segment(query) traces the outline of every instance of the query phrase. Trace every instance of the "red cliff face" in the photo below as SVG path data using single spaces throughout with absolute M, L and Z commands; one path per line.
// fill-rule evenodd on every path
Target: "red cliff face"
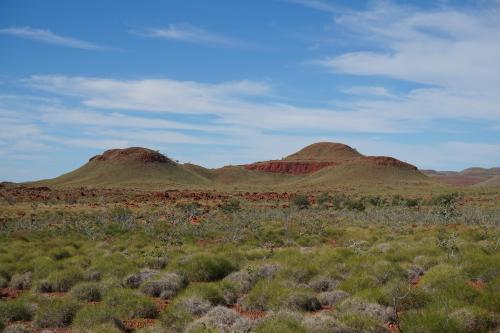
M 343 164 L 347 164 L 351 162 L 359 162 L 374 165 L 395 167 L 403 169 L 418 170 L 415 166 L 391 157 L 379 156 L 365 156 L 361 157 L 357 157 L 350 160 L 337 162 L 329 161 L 292 161 L 280 160 L 263 162 L 259 162 L 251 164 L 243 165 L 244 169 L 276 173 L 283 173 L 293 175 L 304 175 L 313 173 L 327 167 L 337 166 Z
M 243 166 L 249 170 L 254 170 L 267 172 L 280 173 L 285 173 L 293 175 L 300 175 L 313 173 L 322 169 L 326 167 L 333 166 L 339 164 L 336 162 L 328 162 L 306 161 L 300 161 L 295 162 L 285 161 L 271 161 L 267 162 L 261 162 L 245 165 Z

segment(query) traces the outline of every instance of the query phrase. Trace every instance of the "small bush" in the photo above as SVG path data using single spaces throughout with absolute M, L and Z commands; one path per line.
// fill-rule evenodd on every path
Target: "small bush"
M 189 313 L 194 316 L 199 316 L 203 315 L 209 311 L 211 307 L 211 303 L 208 301 L 204 299 L 199 297 L 193 296 L 194 297 L 189 297 L 182 300 L 180 303 L 185 310 Z
M 107 293 L 104 299 L 105 304 L 114 308 L 119 315 L 126 318 L 156 318 L 158 315 L 158 311 L 155 304 L 148 298 L 138 294 L 133 291 L 125 289 L 114 289 Z
M 78 308 L 78 304 L 74 302 L 61 299 L 49 299 L 40 304 L 35 315 L 34 320 L 34 325 L 39 328 L 52 328 L 65 327 L 70 325 L 76 313 Z
M 230 200 L 226 201 L 221 204 L 220 208 L 223 212 L 227 214 L 236 212 L 240 210 L 240 202 L 239 200 L 235 198 L 231 198 Z
M 49 253 L 50 257 L 54 259 L 55 260 L 60 260 L 65 259 L 71 257 L 71 254 L 67 249 L 63 248 L 58 248 L 51 250 Z
M 32 283 L 32 273 L 30 272 L 24 272 L 26 273 L 18 274 L 14 274 L 11 279 L 10 282 L 10 287 L 14 289 L 22 290 L 26 290 L 30 288 Z
M 84 274 L 82 270 L 77 268 L 70 268 L 54 272 L 49 275 L 46 279 L 39 284 L 38 290 L 42 292 L 66 292 L 70 290 L 75 284 L 84 280 Z
M 251 331 L 252 323 L 247 319 L 239 316 L 238 313 L 233 310 L 220 306 L 218 306 L 212 309 L 201 318 L 188 325 L 185 331 L 186 333 L 205 332 L 241 332 Z
M 116 314 L 113 308 L 105 304 L 98 304 L 96 305 L 87 305 L 77 312 L 73 322 L 73 326 L 80 329 L 92 329 L 103 324 L 112 323 L 114 327 L 114 321 L 119 320 L 116 318 Z
M 164 327 L 168 328 L 167 332 L 184 332 L 187 325 L 192 322 L 194 318 L 183 306 L 173 306 L 169 306 L 166 310 L 161 316 L 160 321 Z
M 318 299 L 315 296 L 308 292 L 302 292 L 293 292 L 288 298 L 286 302 L 287 308 L 292 309 L 306 311 L 316 311 L 321 310 L 322 306 Z
M 350 314 L 371 318 L 379 322 L 383 322 L 384 323 L 390 321 L 393 313 L 393 309 L 389 307 L 385 307 L 375 303 L 370 303 L 362 299 L 353 297 L 345 299 L 340 305 L 339 308 L 342 313 L 352 315 Z
M 33 307 L 24 300 L 16 299 L 17 300 L 5 301 L 0 302 L 0 322 L 3 321 L 7 322 L 16 321 L 27 321 L 31 320 L 34 311 Z
M 93 302 L 100 301 L 102 297 L 102 286 L 96 283 L 90 282 L 82 283 L 76 285 L 71 289 L 71 293 L 73 297 L 80 301 L 89 302 Z
M 126 287 L 134 289 L 138 288 L 142 283 L 151 279 L 152 279 L 155 274 L 157 274 L 157 271 L 149 270 L 146 269 L 136 273 L 131 274 L 127 276 L 123 279 L 122 284 L 125 288 Z
M 320 275 L 320 276 L 315 277 L 309 282 L 309 286 L 313 289 L 318 292 L 322 292 L 331 290 L 335 289 L 338 285 L 339 281 L 330 277 Z
M 350 329 L 340 322 L 332 317 L 324 314 L 321 314 L 316 316 L 308 316 L 303 319 L 302 324 L 306 329 L 309 332 L 328 333 L 326 332 L 337 333 L 354 333 L 354 330 Z
M 299 194 L 294 197 L 292 202 L 294 206 L 295 206 L 300 209 L 305 209 L 309 208 L 310 204 L 309 199 L 307 195 L 303 195 Z
M 350 294 L 344 291 L 340 290 L 336 290 L 334 291 L 330 291 L 322 292 L 318 295 L 318 299 L 322 306 L 332 306 L 340 302 L 350 296 Z
M 256 333 L 307 333 L 306 328 L 301 324 L 302 319 L 301 316 L 288 312 L 279 312 L 266 318 L 258 324 L 255 330 Z
M 205 281 L 203 282 L 215 281 L 223 278 L 237 269 L 237 266 L 222 256 L 218 255 L 199 254 L 183 258 L 179 263 L 179 270 L 191 281 Z
M 185 288 L 187 284 L 187 280 L 181 275 L 174 273 L 167 273 L 156 279 L 158 280 L 146 281 L 141 287 L 141 291 L 146 295 L 153 297 L 159 297 L 163 299 L 170 299 L 174 297 L 181 289 Z

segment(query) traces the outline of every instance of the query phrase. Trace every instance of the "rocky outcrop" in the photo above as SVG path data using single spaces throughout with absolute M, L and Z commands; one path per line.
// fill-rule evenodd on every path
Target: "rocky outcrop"
M 135 161 L 145 163 L 152 163 L 156 162 L 163 163 L 175 163 L 169 159 L 165 156 L 157 151 L 151 150 L 146 148 L 136 147 L 130 147 L 132 148 L 120 149 L 113 149 L 105 151 L 102 155 L 97 155 L 89 159 L 89 163 L 91 161 Z
M 336 162 L 328 162 L 306 161 L 301 162 L 281 161 L 270 161 L 268 162 L 261 162 L 245 165 L 244 166 L 245 169 L 252 170 L 277 173 L 284 173 L 294 175 L 300 175 L 313 173 L 327 167 L 332 166 L 340 164 Z

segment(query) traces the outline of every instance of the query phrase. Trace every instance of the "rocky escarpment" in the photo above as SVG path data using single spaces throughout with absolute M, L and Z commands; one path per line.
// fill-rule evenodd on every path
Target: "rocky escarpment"
M 414 166 L 391 157 L 379 156 L 365 156 L 361 154 L 356 150 L 346 145 L 338 143 L 321 142 L 308 146 L 301 150 L 281 160 L 274 160 L 243 165 L 245 169 L 276 173 L 283 173 L 293 175 L 304 175 L 314 173 L 322 169 L 329 167 L 334 167 L 350 163 L 360 163 L 373 166 L 384 166 L 412 170 L 418 169 Z
M 133 161 L 145 163 L 152 163 L 156 162 L 161 163 L 175 163 L 169 159 L 165 156 L 157 151 L 145 148 L 137 147 L 130 147 L 132 148 L 120 149 L 112 149 L 105 151 L 102 155 L 97 155 L 89 159 L 89 162 L 94 161 L 101 161 L 120 162 Z
M 243 166 L 249 170 L 254 170 L 267 172 L 280 173 L 285 173 L 295 175 L 309 174 L 320 170 L 326 167 L 337 165 L 340 163 L 334 162 L 301 161 L 270 161 L 268 162 L 261 162 L 245 165 Z

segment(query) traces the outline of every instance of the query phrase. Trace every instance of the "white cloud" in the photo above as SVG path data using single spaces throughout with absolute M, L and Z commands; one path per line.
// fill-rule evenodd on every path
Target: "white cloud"
M 365 51 L 352 52 L 324 59 L 321 64 L 335 72 L 359 75 L 376 75 L 440 86 L 452 89 L 468 90 L 486 93 L 499 93 L 496 87 L 500 86 L 500 44 L 498 40 L 500 30 L 499 7 L 492 11 L 468 12 L 461 12 L 448 8 L 425 11 L 396 5 L 386 2 L 379 2 L 370 11 L 345 14 L 336 18 L 336 23 L 357 33 L 357 37 L 362 38 L 369 44 L 386 48 L 383 52 Z
M 216 125 L 228 126 L 234 131 L 238 128 L 249 128 L 273 130 L 321 130 L 355 132 L 376 132 L 381 133 L 406 131 L 403 126 L 388 118 L 383 118 L 376 114 L 356 111 L 347 112 L 324 108 L 307 108 L 271 101 L 271 86 L 265 83 L 248 81 L 227 82 L 216 84 L 206 84 L 189 81 L 179 81 L 166 79 L 146 80 L 115 80 L 111 79 L 56 76 L 35 76 L 24 81 L 29 86 L 56 94 L 78 97 L 86 107 L 114 110 L 131 110 L 199 116 L 208 115 L 216 117 Z
M 384 87 L 376 86 L 354 86 L 356 87 L 352 87 L 344 89 L 341 91 L 347 94 L 356 95 L 369 95 L 383 97 L 390 97 L 394 96 Z
M 153 37 L 199 44 L 206 44 L 228 46 L 240 46 L 244 44 L 239 41 L 223 35 L 213 33 L 189 24 L 170 24 L 166 27 L 149 29 L 142 31 L 134 31 L 136 34 L 149 37 Z
M 345 12 L 349 10 L 345 7 L 339 5 L 335 5 L 330 2 L 328 2 L 320 0 L 285 0 L 288 2 L 300 5 L 317 10 L 329 13 L 334 13 Z
M 59 45 L 74 48 L 90 50 L 98 50 L 105 48 L 94 43 L 70 37 L 63 36 L 55 34 L 51 30 L 37 29 L 29 27 L 10 27 L 8 28 L 0 29 L 0 34 L 4 34 L 22 38 L 30 39 L 46 43 Z

